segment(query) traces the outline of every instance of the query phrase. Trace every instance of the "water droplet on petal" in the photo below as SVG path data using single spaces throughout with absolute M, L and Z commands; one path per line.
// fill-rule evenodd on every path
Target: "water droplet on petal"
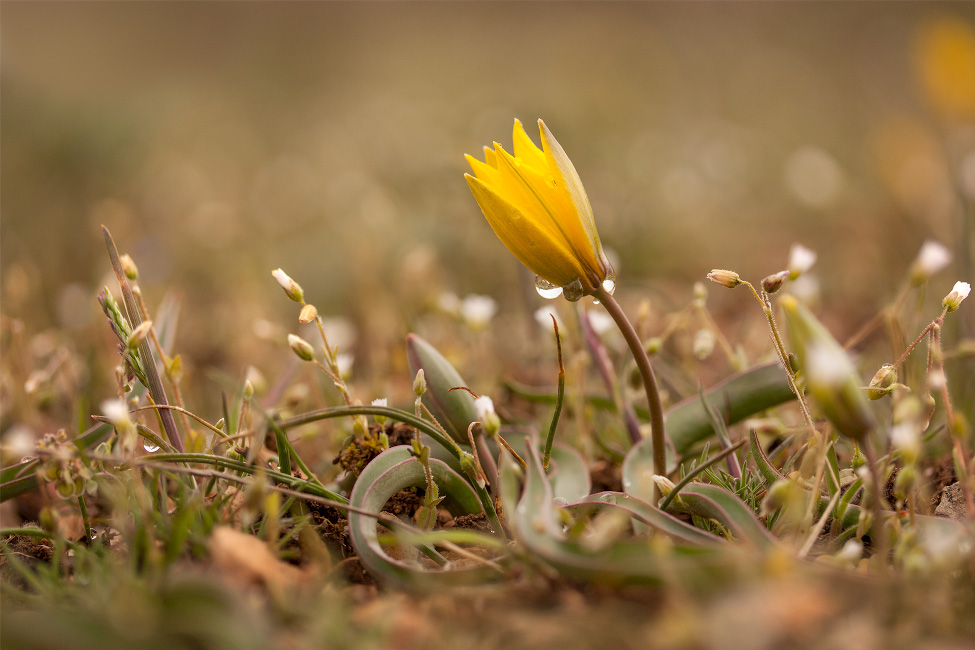
M 146 452 L 151 453 L 158 451 L 160 447 L 149 440 L 144 440 L 143 446 Z
M 611 295 L 613 295 L 615 291 L 616 283 L 615 273 L 611 268 L 602 284 L 602 288 Z
M 580 279 L 578 278 L 571 283 L 562 287 L 563 294 L 568 301 L 575 302 L 582 298 L 585 294 L 585 290 Z
M 535 286 L 536 290 L 540 296 L 546 299 L 554 299 L 560 296 L 563 292 L 562 288 L 536 275 L 535 282 Z

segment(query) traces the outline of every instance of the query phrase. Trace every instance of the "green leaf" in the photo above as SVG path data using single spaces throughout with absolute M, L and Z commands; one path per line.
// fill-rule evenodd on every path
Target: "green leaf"
M 497 572 L 486 566 L 480 565 L 458 567 L 433 568 L 411 560 L 392 557 L 381 545 L 377 531 L 377 517 L 391 496 L 402 489 L 410 487 L 423 487 L 426 482 L 424 467 L 410 452 L 407 446 L 398 446 L 383 452 L 365 467 L 356 482 L 349 500 L 350 506 L 376 513 L 376 518 L 350 511 L 348 515 L 351 540 L 364 567 L 384 583 L 405 587 L 428 583 L 479 582 L 498 576 Z M 441 461 L 430 459 L 430 470 L 446 498 L 444 505 L 454 514 L 483 513 L 478 496 L 463 478 Z
M 454 388 L 467 387 L 466 383 L 454 367 L 427 341 L 415 334 L 407 335 L 407 355 L 411 372 L 414 376 L 421 367 L 424 371 L 427 389 L 422 398 L 423 402 L 453 439 L 460 444 L 469 445 L 467 431 L 470 424 L 477 420 L 473 397 L 465 390 L 450 390 Z

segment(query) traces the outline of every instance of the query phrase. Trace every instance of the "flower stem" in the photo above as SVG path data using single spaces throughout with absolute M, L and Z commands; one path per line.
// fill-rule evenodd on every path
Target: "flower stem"
M 600 286 L 594 295 L 600 302 L 616 323 L 632 353 L 643 382 L 647 398 L 650 415 L 654 473 L 666 477 L 666 456 L 665 451 L 666 437 L 663 412 L 657 382 L 648 356 L 641 339 L 616 300 L 610 293 Z M 659 491 L 654 487 L 654 504 L 659 498 Z

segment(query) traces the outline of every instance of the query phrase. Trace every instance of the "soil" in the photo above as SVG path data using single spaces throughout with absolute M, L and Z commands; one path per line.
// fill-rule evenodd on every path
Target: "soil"
M 590 467 L 592 486 L 591 493 L 597 493 L 607 491 L 623 492 L 622 475 L 622 469 L 621 465 L 613 463 L 605 459 L 598 459 Z
M 389 447 L 409 445 L 416 436 L 416 429 L 400 423 L 387 422 L 383 425 L 375 424 L 370 424 L 368 435 L 351 438 L 347 445 L 341 450 L 333 462 L 352 475 L 357 476 L 367 464 L 384 450 L 380 443 L 380 433 L 384 431 L 389 439 Z
M 10 535 L 4 540 L 10 554 L 16 557 L 25 568 L 32 569 L 38 564 L 50 562 L 54 556 L 53 542 L 47 538 L 40 538 L 24 535 Z M 0 554 L 0 579 L 16 585 L 20 588 L 25 588 L 27 584 L 16 568 L 10 566 L 10 561 L 8 557 L 8 552 L 6 548 L 4 553 Z

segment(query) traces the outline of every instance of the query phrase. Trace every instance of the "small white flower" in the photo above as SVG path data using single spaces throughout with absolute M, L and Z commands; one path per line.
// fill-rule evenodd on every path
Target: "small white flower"
M 804 303 L 808 305 L 817 303 L 820 297 L 821 289 L 820 283 L 817 277 L 813 275 L 802 275 L 790 285 L 790 292 Z
M 495 314 L 497 310 L 497 303 L 493 298 L 483 295 L 473 294 L 465 297 L 460 306 L 460 313 L 467 325 L 473 329 L 482 329 L 488 324 Z
M 387 398 L 379 398 L 372 400 L 372 405 L 375 406 L 381 407 L 385 407 L 388 405 Z
M 560 329 L 563 327 L 563 322 L 559 316 L 556 309 L 552 306 L 547 305 L 540 308 L 534 312 L 534 317 L 537 323 L 544 329 L 549 330 L 552 328 L 552 317 L 554 317 Z
M 863 553 L 863 546 L 860 541 L 851 539 L 846 542 L 841 550 L 833 556 L 835 559 L 841 562 L 849 564 L 854 564 L 859 561 Z
M 303 302 L 303 291 L 301 287 L 280 268 L 272 270 L 272 275 L 282 288 L 290 299 L 296 302 Z
M 322 324 L 325 330 L 328 341 L 331 346 L 338 349 L 347 349 L 351 347 L 355 344 L 357 337 L 357 332 L 354 323 L 345 317 L 338 316 L 323 319 Z
M 350 353 L 339 353 L 336 357 L 336 369 L 340 377 L 344 380 L 351 377 L 351 372 L 354 360 L 354 355 Z
M 452 292 L 444 292 L 439 295 L 437 303 L 440 310 L 445 313 L 453 315 L 457 315 L 460 310 L 460 301 L 457 295 Z
M 807 272 L 815 263 L 818 257 L 816 252 L 799 244 L 794 244 L 791 248 L 788 263 L 788 269 L 790 273 L 790 279 L 794 280 Z
M 938 241 L 932 240 L 926 240 L 923 244 L 911 267 L 911 282 L 916 286 L 924 283 L 934 275 L 946 268 L 952 262 L 952 255 L 949 249 Z
M 129 414 L 129 410 L 127 405 L 122 399 L 107 399 L 101 402 L 100 407 L 102 414 L 114 425 L 126 424 L 130 421 Z
M 495 411 L 492 399 L 485 395 L 474 400 L 475 411 L 477 418 L 481 423 L 485 434 L 490 437 L 494 437 L 500 429 L 501 424 L 500 419 Z
M 282 288 L 287 291 L 291 288 L 293 281 L 280 267 L 272 271 L 272 275 L 277 281 Z
M 955 283 L 950 293 L 943 299 L 943 306 L 950 312 L 955 311 L 966 298 L 970 295 L 971 287 L 969 283 L 960 281 Z
M 852 365 L 845 353 L 841 349 L 830 346 L 814 344 L 809 348 L 806 372 L 809 384 L 817 384 L 834 388 L 842 387 L 845 382 L 854 372 Z
M 489 396 L 484 395 L 474 400 L 474 405 L 478 420 L 484 422 L 488 416 L 495 413 L 493 401 Z
M 594 309 L 586 312 L 593 330 L 596 334 L 601 336 L 615 327 L 615 323 L 612 318 L 605 311 Z

